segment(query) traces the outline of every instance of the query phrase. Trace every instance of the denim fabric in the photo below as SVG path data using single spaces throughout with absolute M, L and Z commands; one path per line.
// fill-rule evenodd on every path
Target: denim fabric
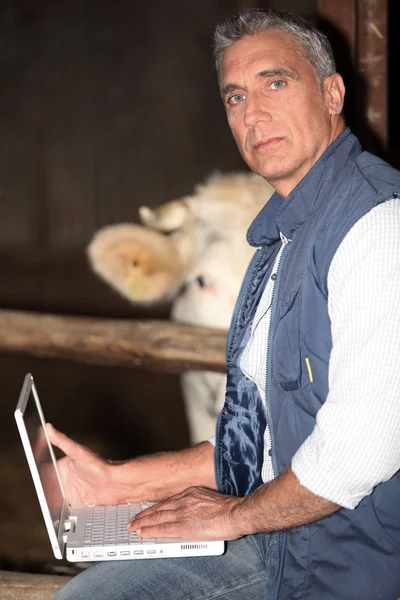
M 56 594 L 54 600 L 210 600 L 218 599 L 235 600 L 268 600 L 268 584 L 274 577 L 277 564 L 275 536 L 259 534 L 226 543 L 227 548 L 224 555 L 215 557 L 200 557 L 103 562 L 89 568 L 73 579 Z

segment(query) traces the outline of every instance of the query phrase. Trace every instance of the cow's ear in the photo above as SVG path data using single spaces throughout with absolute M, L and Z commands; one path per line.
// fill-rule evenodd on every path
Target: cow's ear
M 142 223 L 151 228 L 165 233 L 169 233 L 180 230 L 188 224 L 193 217 L 191 210 L 190 201 L 188 197 L 168 202 L 154 209 L 145 206 L 139 207 L 139 215 Z
M 184 269 L 174 243 L 165 236 L 159 233 L 137 225 L 127 224 L 119 224 L 101 229 L 94 236 L 87 249 L 88 257 L 93 270 L 117 291 L 132 302 L 149 304 L 160 301 L 167 301 L 174 295 L 182 280 Z

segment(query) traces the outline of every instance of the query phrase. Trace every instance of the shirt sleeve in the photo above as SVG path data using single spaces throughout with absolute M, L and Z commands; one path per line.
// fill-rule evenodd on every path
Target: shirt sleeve
M 400 203 L 400 199 L 390 199 L 372 210 L 358 221 L 342 241 L 332 261 L 328 275 L 328 305 L 332 334 L 332 348 L 329 366 L 329 394 L 317 415 L 315 428 L 293 457 L 292 468 L 301 484 L 314 493 L 351 510 L 380 483 L 389 480 L 400 468 Z

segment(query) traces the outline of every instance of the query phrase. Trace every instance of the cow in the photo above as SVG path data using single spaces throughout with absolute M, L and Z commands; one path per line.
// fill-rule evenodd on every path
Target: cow
M 97 274 L 132 303 L 146 305 L 167 301 L 172 303 L 171 318 L 178 322 L 214 328 L 228 329 L 236 298 L 244 273 L 254 251 L 246 242 L 246 232 L 249 225 L 273 193 L 272 187 L 261 177 L 252 173 L 212 174 L 204 183 L 196 186 L 192 194 L 166 203 L 154 209 L 145 206 L 139 207 L 140 225 L 126 223 L 108 226 L 96 232 L 87 249 L 90 264 Z M 214 435 L 216 417 L 223 405 L 225 392 L 225 375 L 203 371 L 190 371 L 180 375 L 191 442 L 196 443 Z

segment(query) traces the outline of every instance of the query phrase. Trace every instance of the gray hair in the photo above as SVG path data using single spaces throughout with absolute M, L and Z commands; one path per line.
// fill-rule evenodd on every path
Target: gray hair
M 304 56 L 310 63 L 314 69 L 319 86 L 329 76 L 336 72 L 335 58 L 328 38 L 314 26 L 299 16 L 282 11 L 266 10 L 254 8 L 228 18 L 224 23 L 217 25 L 214 34 L 214 49 L 215 63 L 219 81 L 223 55 L 228 47 L 246 36 L 255 36 L 269 30 L 279 30 L 292 36 L 299 44 Z

